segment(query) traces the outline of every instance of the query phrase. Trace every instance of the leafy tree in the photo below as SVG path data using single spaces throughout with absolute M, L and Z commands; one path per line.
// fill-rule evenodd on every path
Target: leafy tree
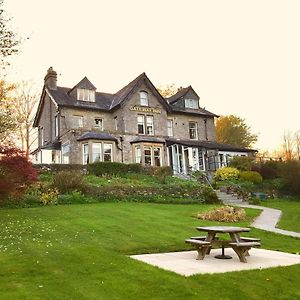
M 0 0 L 0 57 L 2 65 L 6 64 L 5 63 L 5 58 L 12 55 L 17 53 L 19 51 L 18 46 L 20 44 L 20 40 L 17 37 L 17 36 L 13 31 L 8 28 L 8 24 L 10 20 L 5 17 L 5 13 L 3 9 L 2 10 L 3 4 L 3 0 Z
M 39 99 L 39 95 L 37 91 L 33 87 L 32 82 L 21 82 L 16 88 L 15 92 L 15 96 L 11 104 L 11 107 L 16 118 L 18 125 L 16 132 L 18 139 L 21 144 L 21 150 L 24 151 L 28 160 L 32 144 L 37 138 L 37 133 L 33 126 L 34 117 L 36 109 L 37 104 Z
M 161 95 L 165 98 L 171 97 L 172 96 L 182 89 L 182 87 L 179 87 L 179 88 L 174 84 L 170 84 L 172 85 L 167 85 L 163 87 L 161 86 L 160 85 L 157 89 Z
M 228 144 L 235 146 L 246 147 L 250 147 L 253 143 L 257 141 L 257 135 L 251 133 L 250 128 L 245 122 L 245 120 L 234 115 L 222 116 L 216 120 L 216 137 L 218 142 Z
M 33 168 L 32 164 L 24 156 L 22 152 L 15 148 L 7 147 L 0 145 L 0 200 L 5 199 L 10 196 L 20 197 L 25 191 L 28 186 L 37 180 L 37 170 Z
M 7 142 L 18 125 L 14 116 L 13 110 L 11 106 L 11 100 L 12 102 L 11 93 L 15 87 L 14 85 L 8 84 L 3 80 L 0 79 L 0 144 L 2 144 L 7 143 Z
M 2 144 L 8 140 L 11 135 L 12 131 L 16 128 L 17 124 L 12 112 L 11 105 L 10 107 L 11 102 L 10 93 L 14 89 L 14 85 L 8 84 L 4 79 L 1 73 L 0 84 L 0 144 Z M 8 28 L 9 19 L 5 18 L 5 13 L 3 9 L 3 0 L 0 0 L 0 64 L 2 69 L 5 69 L 5 65 L 7 65 L 6 58 L 18 52 L 18 46 L 20 42 L 16 35 L 13 31 Z

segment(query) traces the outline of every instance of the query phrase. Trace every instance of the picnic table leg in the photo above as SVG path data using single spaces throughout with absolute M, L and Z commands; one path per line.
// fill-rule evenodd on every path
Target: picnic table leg
M 240 262 L 247 263 L 246 256 L 245 258 L 246 254 L 247 252 L 248 254 L 248 248 L 240 247 L 232 246 L 233 249 L 238 256 L 240 261 Z
M 206 238 L 206 241 L 211 242 L 212 242 L 216 235 L 216 233 L 214 232 L 208 232 L 208 234 Z M 206 255 L 207 254 L 209 255 L 211 251 L 212 247 L 210 246 L 211 247 L 207 247 L 206 251 Z
M 203 260 L 207 252 L 208 247 L 200 246 L 201 247 L 197 247 L 198 256 L 197 256 L 196 260 Z

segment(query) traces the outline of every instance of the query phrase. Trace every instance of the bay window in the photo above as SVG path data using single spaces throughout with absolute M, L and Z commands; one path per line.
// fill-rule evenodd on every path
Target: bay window
M 88 144 L 83 144 L 83 164 L 88 164 L 89 162 L 89 153 Z
M 109 144 L 103 143 L 103 149 L 104 155 L 103 160 L 106 161 L 112 161 L 112 144 Z
M 162 166 L 162 148 L 161 146 L 157 146 L 153 144 L 142 144 L 135 146 L 135 163 L 140 163 L 147 166 Z
M 102 151 L 101 143 L 93 143 L 92 146 L 92 162 L 96 162 L 101 160 L 102 153 L 101 149 Z

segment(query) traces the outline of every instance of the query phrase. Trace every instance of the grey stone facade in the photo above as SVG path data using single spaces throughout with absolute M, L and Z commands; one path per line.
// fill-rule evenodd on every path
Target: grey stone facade
M 191 87 L 183 89 L 170 98 L 164 99 L 144 73 L 139 76 L 126 86 L 115 94 L 99 93 L 86 77 L 72 88 L 62 88 L 56 85 L 56 73 L 51 67 L 45 77 L 45 83 L 35 121 L 34 126 L 39 128 L 39 147 L 34 153 L 44 152 L 44 163 L 70 163 L 75 164 L 90 163 L 96 160 L 108 160 L 127 163 L 139 163 L 161 166 L 174 164 L 174 150 L 186 163 L 185 171 L 190 164 L 192 157 L 196 153 L 193 149 L 197 149 L 200 159 L 209 153 L 217 153 L 217 149 L 221 148 L 225 151 L 233 151 L 247 154 L 250 150 L 216 143 L 214 119 L 216 115 L 204 109 L 199 106 L 199 97 Z M 192 108 L 186 106 L 186 98 L 196 106 Z M 170 129 L 170 122 L 173 122 L 172 135 L 168 136 Z M 90 97 L 90 101 L 81 100 L 77 97 Z M 88 96 L 77 96 L 82 92 Z M 183 150 L 178 150 L 178 144 Z M 141 101 L 147 101 L 146 105 Z M 191 147 L 188 151 L 185 147 Z M 186 155 L 185 160 L 181 157 Z M 183 165 L 179 160 L 178 164 Z

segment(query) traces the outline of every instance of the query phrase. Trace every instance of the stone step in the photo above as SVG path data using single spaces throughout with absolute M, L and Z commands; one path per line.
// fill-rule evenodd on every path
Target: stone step
M 225 204 L 232 205 L 245 204 L 246 202 L 236 196 L 237 195 L 232 194 L 228 194 L 224 192 L 218 191 L 216 191 L 216 193 L 219 199 Z

